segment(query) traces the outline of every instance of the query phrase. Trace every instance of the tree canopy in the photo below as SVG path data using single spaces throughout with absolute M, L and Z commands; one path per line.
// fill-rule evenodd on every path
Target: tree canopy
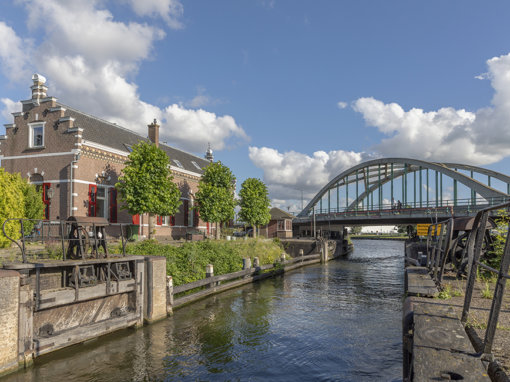
M 120 195 L 120 199 L 123 203 L 122 208 L 127 209 L 130 214 L 141 214 L 146 213 L 167 216 L 175 214 L 181 204 L 180 198 L 181 194 L 176 184 L 172 182 L 173 178 L 169 164 L 169 159 L 166 153 L 155 145 L 147 142 L 140 142 L 132 147 L 133 149 L 129 156 L 118 182 L 115 186 L 118 190 Z M 152 232 L 152 227 L 149 227 L 149 236 Z M 150 218 L 149 225 L 151 225 L 152 218 Z
M 203 176 L 199 183 L 198 190 L 196 194 L 196 199 L 202 220 L 209 222 L 213 222 L 217 223 L 226 222 L 234 218 L 234 214 L 235 202 L 234 198 L 235 182 L 235 178 L 230 169 L 219 161 L 210 163 L 206 168 Z M 219 239 L 219 228 L 217 228 L 216 234 Z
M 247 178 L 242 184 L 241 189 L 239 194 L 240 198 L 240 207 L 241 207 L 239 215 L 241 219 L 255 227 L 259 225 L 265 225 L 270 221 L 271 217 L 269 210 L 270 202 L 266 185 L 261 180 L 254 178 Z

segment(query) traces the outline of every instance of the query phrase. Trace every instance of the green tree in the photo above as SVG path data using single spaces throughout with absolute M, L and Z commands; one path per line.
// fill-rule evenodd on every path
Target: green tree
M 254 178 L 247 178 L 242 184 L 241 189 L 239 194 L 240 198 L 240 206 L 241 208 L 239 214 L 240 218 L 245 222 L 250 223 L 254 228 L 254 237 L 256 237 L 256 230 L 257 226 L 266 224 L 270 221 L 271 217 L 269 210 L 270 202 L 266 185 L 261 180 Z
M 0 168 L 0 247 L 7 247 L 11 242 L 3 233 L 1 228 L 6 220 L 12 218 L 23 218 L 25 211 L 23 191 L 18 180 L 19 174 L 14 175 L 6 172 L 3 168 Z M 20 226 L 18 222 L 14 221 L 9 221 L 5 226 L 6 235 L 16 240 L 20 238 Z
M 23 193 L 24 211 L 24 218 L 29 220 L 24 222 L 24 230 L 25 234 L 30 234 L 34 227 L 37 222 L 33 220 L 36 220 L 44 219 L 44 212 L 45 206 L 42 200 L 41 192 L 37 190 L 36 186 L 32 184 L 29 184 L 27 180 L 21 178 L 20 174 L 16 174 L 17 176 L 16 180 Z
M 364 227 L 360 226 L 352 226 L 350 231 L 351 235 L 357 235 L 361 234 L 362 228 Z
M 230 169 L 219 161 L 210 163 L 206 168 L 203 176 L 199 183 L 198 190 L 196 194 L 196 199 L 200 213 L 200 216 L 204 221 L 216 223 L 216 238 L 220 239 L 220 228 L 218 223 L 226 222 L 234 218 L 234 214 L 235 202 L 234 198 L 235 182 L 235 178 Z
M 154 214 L 162 216 L 174 215 L 178 210 L 181 203 L 180 198 L 181 194 L 176 184 L 172 182 L 173 178 L 170 170 L 169 159 L 166 153 L 155 145 L 147 142 L 141 142 L 133 147 L 133 151 L 129 154 L 128 159 L 116 186 L 120 195 L 120 199 L 123 203 L 123 208 L 133 215 L 147 213 L 149 214 L 149 238 L 152 238 L 154 227 Z

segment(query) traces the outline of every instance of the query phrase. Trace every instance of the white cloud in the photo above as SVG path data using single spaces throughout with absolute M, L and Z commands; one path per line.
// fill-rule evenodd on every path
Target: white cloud
M 293 151 L 282 153 L 274 149 L 265 147 L 249 147 L 249 157 L 253 163 L 264 171 L 264 181 L 268 186 L 271 197 L 277 199 L 291 199 L 300 200 L 302 191 L 304 198 L 310 199 L 330 180 L 341 172 L 361 162 L 364 157 L 364 153 L 349 152 L 340 150 L 327 152 L 323 151 L 317 151 L 311 156 Z
M 414 108 L 406 111 L 396 103 L 387 104 L 373 98 L 360 98 L 354 102 L 353 109 L 362 114 L 367 124 L 375 127 L 388 137 L 373 147 L 374 151 L 384 156 L 398 156 L 418 158 L 436 161 L 455 161 L 476 164 L 486 164 L 496 162 L 510 154 L 510 130 L 508 126 L 510 119 L 510 54 L 492 58 L 487 61 L 489 69 L 487 77 L 491 79 L 491 83 L 495 91 L 492 101 L 492 106 L 480 109 L 474 112 L 448 107 L 426 112 L 422 109 Z
M 0 109 L 0 114 L 4 119 L 10 123 L 12 123 L 13 118 L 11 114 L 11 113 L 16 112 L 20 110 L 20 106 L 19 102 L 16 102 L 8 98 L 1 98 L 0 101 L 3 106 L 1 110 Z
M 346 102 L 340 101 L 337 104 L 338 108 L 340 109 L 344 109 L 349 105 Z
M 147 133 L 147 125 L 155 118 L 161 121 L 160 138 L 183 149 L 203 153 L 209 141 L 215 150 L 220 150 L 239 141 L 248 140 L 247 135 L 230 115 L 221 116 L 202 110 L 191 110 L 175 104 L 160 108 L 142 100 L 136 84 L 132 79 L 136 76 L 140 63 L 152 58 L 155 42 L 165 37 L 165 33 L 160 29 L 143 23 L 116 21 L 110 11 L 102 7 L 105 3 L 100 0 L 83 1 L 77 0 L 62 1 L 52 0 L 24 0 L 31 32 L 41 36 L 42 42 L 36 51 L 12 53 L 16 61 L 32 63 L 36 70 L 48 78 L 49 95 L 56 95 L 61 102 L 131 129 L 143 135 Z M 136 1 L 130 3 L 139 16 L 160 16 L 174 28 L 179 27 L 178 17 L 182 14 L 182 4 L 175 0 Z M 17 78 L 31 78 L 20 71 Z M 194 107 L 199 107 L 200 100 L 196 99 Z M 3 25 L 7 32 L 15 32 Z M 22 42 L 13 38 L 19 46 Z
M 184 8 L 179 0 L 127 0 L 136 14 L 140 16 L 149 16 L 154 17 L 158 16 L 164 19 L 171 28 L 176 29 L 180 29 L 184 27 L 180 20 L 184 12 Z
M 185 103 L 186 106 L 193 108 L 200 108 L 202 107 L 215 105 L 219 103 L 222 103 L 223 101 L 219 99 L 216 99 L 207 94 L 207 92 L 205 88 L 201 86 L 197 86 L 197 94 L 193 99 L 188 102 Z
M 32 48 L 32 41 L 29 39 L 21 39 L 12 28 L 3 22 L 0 22 L 0 68 L 7 78 L 11 80 L 18 81 L 29 76 L 27 52 L 31 52 Z
M 186 109 L 179 105 L 173 104 L 163 110 L 163 117 L 165 121 L 161 134 L 167 136 L 170 142 L 174 142 L 180 146 L 185 146 L 195 152 L 201 152 L 206 149 L 209 142 L 215 150 L 221 150 L 226 148 L 231 139 L 247 142 L 249 138 L 241 127 L 237 125 L 233 117 L 229 116 L 218 116 L 215 114 L 201 109 L 195 110 Z

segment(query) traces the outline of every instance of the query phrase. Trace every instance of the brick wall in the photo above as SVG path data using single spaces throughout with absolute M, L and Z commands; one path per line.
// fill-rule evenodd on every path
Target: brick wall
M 0 270 L 0 359 L 0 375 L 13 369 L 17 368 L 18 342 L 18 316 L 19 294 L 19 274 L 14 271 Z

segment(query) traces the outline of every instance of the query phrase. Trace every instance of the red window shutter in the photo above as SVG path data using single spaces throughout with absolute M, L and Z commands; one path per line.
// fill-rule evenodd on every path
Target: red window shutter
M 132 224 L 137 225 L 141 224 L 140 223 L 140 215 L 138 214 L 132 216 Z
M 97 206 L 97 185 L 90 184 L 89 187 L 89 204 L 88 215 L 92 217 L 92 216 L 96 216 Z
M 157 215 L 156 218 L 157 222 L 158 223 L 156 224 L 161 226 L 162 225 L 162 221 L 163 219 L 161 216 Z
M 111 223 L 117 223 L 117 191 L 114 187 L 109 190 L 109 219 Z
M 186 227 L 188 226 L 189 222 L 189 202 L 188 200 L 184 200 L 183 203 L 183 213 L 184 221 L 183 225 Z
M 43 183 L 42 191 L 43 189 L 42 195 L 42 199 L 45 206 L 45 210 L 44 211 L 45 215 L 45 219 L 48 220 L 50 215 L 50 208 L 51 200 L 48 198 L 47 193 L 51 186 L 51 183 Z

